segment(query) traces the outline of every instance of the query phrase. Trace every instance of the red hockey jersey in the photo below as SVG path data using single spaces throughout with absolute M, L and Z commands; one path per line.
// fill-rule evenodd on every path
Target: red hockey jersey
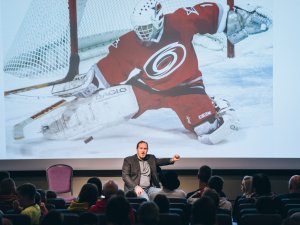
M 130 79 L 129 74 L 134 69 L 139 69 L 138 80 L 149 87 L 154 90 L 162 91 L 171 89 L 175 87 L 194 84 L 201 79 L 201 73 L 198 68 L 198 63 L 195 51 L 192 43 L 193 35 L 197 33 L 203 34 L 208 33 L 212 34 L 217 32 L 218 28 L 219 12 L 218 6 L 214 3 L 203 3 L 192 7 L 178 9 L 174 13 L 165 15 L 163 35 L 158 43 L 153 42 L 150 46 L 145 46 L 137 37 L 134 31 L 129 32 L 121 37 L 110 46 L 108 55 L 97 63 L 98 67 L 105 79 L 111 86 L 126 82 Z

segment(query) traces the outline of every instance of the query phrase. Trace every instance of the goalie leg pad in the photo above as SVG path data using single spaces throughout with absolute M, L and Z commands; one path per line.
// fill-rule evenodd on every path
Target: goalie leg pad
M 87 98 L 79 98 L 71 102 L 59 118 L 42 127 L 42 134 L 48 139 L 74 139 L 83 137 L 89 133 L 121 122 L 129 119 L 138 112 L 139 107 L 134 93 L 132 87 L 129 85 L 118 85 L 120 86 L 111 87 L 100 91 Z

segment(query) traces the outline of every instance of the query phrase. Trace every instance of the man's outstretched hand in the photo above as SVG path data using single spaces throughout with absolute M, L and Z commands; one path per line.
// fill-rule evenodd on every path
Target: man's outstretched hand
M 180 160 L 180 156 L 177 154 L 175 154 L 171 160 L 172 163 L 177 161 Z

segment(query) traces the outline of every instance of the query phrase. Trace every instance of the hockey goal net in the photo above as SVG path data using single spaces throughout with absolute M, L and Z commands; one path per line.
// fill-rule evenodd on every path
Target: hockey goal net
M 18 77 L 35 78 L 51 76 L 52 77 L 60 77 L 65 75 L 68 69 L 71 51 L 70 44 L 70 22 L 69 18 L 70 10 L 68 6 L 68 0 L 49 0 L 45 1 L 39 0 L 32 0 L 12 45 L 5 58 L 4 63 L 4 72 Z M 122 0 L 76 0 L 78 36 L 78 50 L 81 60 L 83 60 L 105 54 L 108 46 L 111 43 L 119 36 L 131 30 L 130 15 L 135 5 L 138 0 L 132 0 L 128 1 Z M 179 8 L 192 6 L 200 2 L 199 0 L 161 0 L 165 13 L 170 13 Z M 227 39 L 219 35 L 212 38 L 213 42 L 223 48 L 227 48 Z

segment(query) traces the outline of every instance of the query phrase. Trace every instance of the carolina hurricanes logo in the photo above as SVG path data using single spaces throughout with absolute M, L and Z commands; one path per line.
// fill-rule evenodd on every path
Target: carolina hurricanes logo
M 144 66 L 144 70 L 149 78 L 156 80 L 161 79 L 168 76 L 169 75 L 179 67 L 180 67 L 185 60 L 186 58 L 186 51 L 185 47 L 177 42 L 176 42 L 166 46 L 155 53 L 148 59 Z

